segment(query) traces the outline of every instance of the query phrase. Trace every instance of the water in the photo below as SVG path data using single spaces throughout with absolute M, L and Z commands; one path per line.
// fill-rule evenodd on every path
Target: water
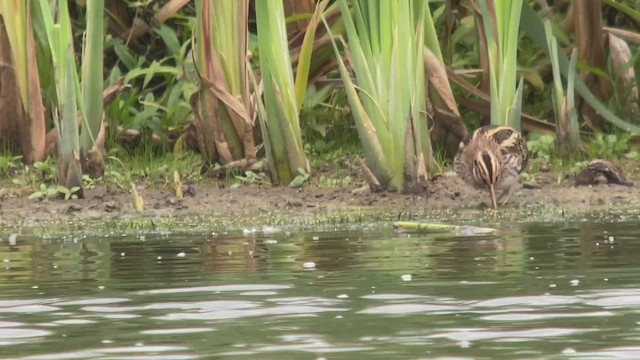
M 384 224 L 333 229 L 324 228 L 291 232 L 272 228 L 225 234 L 203 234 L 45 238 L 22 236 L 0 236 L 0 359 L 184 359 L 207 358 L 244 359 L 279 359 L 504 358 L 508 359 L 573 358 L 583 359 L 640 358 L 640 235 L 638 222 L 586 223 L 570 224 L 527 224 L 501 225 L 498 235 L 470 237 L 396 235 Z

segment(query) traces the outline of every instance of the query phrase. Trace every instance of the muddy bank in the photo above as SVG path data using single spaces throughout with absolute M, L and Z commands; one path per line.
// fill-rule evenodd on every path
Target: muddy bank
M 134 209 L 131 195 L 120 192 L 112 192 L 101 186 L 85 191 L 85 199 L 67 201 L 61 200 L 30 200 L 14 191 L 8 192 L 0 199 L 0 227 L 9 228 L 47 227 L 57 224 L 77 224 L 97 222 L 131 221 L 153 219 L 197 219 L 194 225 L 206 223 L 232 223 L 237 225 L 276 222 L 281 223 L 312 222 L 324 218 L 330 221 L 358 221 L 375 220 L 370 214 L 378 214 L 381 219 L 426 217 L 444 221 L 482 222 L 485 218 L 497 221 L 520 221 L 553 220 L 568 214 L 624 212 L 634 215 L 640 207 L 639 176 L 628 179 L 637 185 L 632 187 L 606 184 L 575 187 L 571 178 L 557 185 L 555 176 L 549 173 L 540 175 L 533 188 L 520 188 L 512 194 L 509 204 L 500 209 L 496 218 L 488 207 L 490 202 L 488 193 L 470 188 L 455 176 L 445 176 L 435 180 L 422 194 L 372 193 L 367 189 L 354 186 L 336 187 L 307 187 L 300 189 L 285 187 L 271 187 L 263 188 L 248 186 L 233 189 L 211 182 L 192 185 L 193 194 L 180 199 L 175 197 L 171 188 L 150 188 L 141 183 L 137 188 L 145 203 L 145 211 L 141 214 Z

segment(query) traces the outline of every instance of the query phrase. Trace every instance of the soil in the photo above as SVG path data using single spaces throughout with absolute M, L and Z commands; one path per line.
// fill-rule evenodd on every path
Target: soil
M 241 224 L 252 218 L 263 219 L 277 217 L 282 222 L 310 219 L 348 213 L 368 214 L 381 212 L 399 217 L 401 213 L 408 217 L 434 214 L 434 218 L 449 219 L 453 216 L 466 213 L 468 219 L 478 221 L 476 214 L 492 214 L 488 192 L 471 188 L 454 175 L 438 177 L 422 193 L 408 194 L 383 192 L 373 193 L 365 186 L 347 186 L 329 187 L 309 186 L 297 189 L 286 186 L 276 187 L 243 186 L 233 189 L 213 181 L 187 185 L 184 198 L 176 198 L 171 186 L 161 187 L 137 184 L 138 191 L 144 200 L 145 206 L 143 213 L 138 213 L 134 208 L 131 195 L 102 186 L 85 191 L 85 199 L 40 201 L 28 199 L 28 193 L 18 194 L 16 190 L 0 187 L 0 226 L 1 228 L 24 228 L 46 224 L 69 224 L 93 222 L 128 221 L 135 219 L 177 219 L 193 217 L 213 219 L 224 219 Z M 526 183 L 513 192 L 507 205 L 499 209 L 498 214 L 515 214 L 516 218 L 531 217 L 535 209 L 544 209 L 548 213 L 579 213 L 599 211 L 640 209 L 640 175 L 630 176 L 629 180 L 637 186 L 608 185 L 603 178 L 598 185 L 575 187 L 573 178 L 568 178 L 558 185 L 556 175 L 550 172 L 536 174 L 536 183 Z

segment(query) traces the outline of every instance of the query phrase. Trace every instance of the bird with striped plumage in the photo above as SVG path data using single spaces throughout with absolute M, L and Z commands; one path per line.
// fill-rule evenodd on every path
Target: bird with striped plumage
M 490 191 L 491 199 L 494 210 L 497 209 L 497 201 L 504 199 L 502 205 L 506 204 L 513 188 L 527 167 L 529 155 L 526 143 L 520 133 L 512 128 L 504 126 L 490 126 L 482 127 L 476 130 L 461 143 L 454 160 L 454 166 L 457 174 L 468 184 L 476 188 Z M 501 191 L 500 197 L 496 199 L 496 191 Z

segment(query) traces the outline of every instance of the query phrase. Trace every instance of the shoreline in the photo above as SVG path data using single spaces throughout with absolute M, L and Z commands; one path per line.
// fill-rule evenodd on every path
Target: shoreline
M 155 223 L 187 228 L 192 227 L 239 227 L 273 223 L 285 225 L 325 224 L 354 222 L 408 220 L 421 217 L 439 222 L 495 223 L 545 221 L 584 216 L 626 213 L 631 217 L 640 212 L 640 191 L 635 187 L 603 184 L 592 186 L 574 186 L 567 181 L 559 185 L 551 182 L 552 174 L 547 174 L 547 179 L 539 179 L 535 189 L 520 188 L 514 191 L 507 205 L 499 208 L 495 215 L 489 207 L 490 200 L 487 192 L 473 189 L 454 176 L 445 176 L 431 182 L 423 194 L 407 194 L 383 192 L 377 193 L 354 186 L 318 187 L 307 186 L 302 188 L 243 186 L 236 188 L 220 187 L 217 183 L 204 181 L 190 186 L 195 193 L 178 200 L 169 186 L 149 188 L 143 184 L 137 186 L 138 191 L 145 203 L 145 212 L 139 213 L 134 209 L 132 195 L 121 192 L 110 192 L 103 184 L 85 191 L 85 198 L 74 200 L 31 200 L 24 196 L 12 196 L 0 198 L 0 228 L 8 229 L 51 228 L 82 226 L 89 224 L 105 224 L 122 223 L 124 227 L 133 229 Z M 638 184 L 640 179 L 632 177 Z

